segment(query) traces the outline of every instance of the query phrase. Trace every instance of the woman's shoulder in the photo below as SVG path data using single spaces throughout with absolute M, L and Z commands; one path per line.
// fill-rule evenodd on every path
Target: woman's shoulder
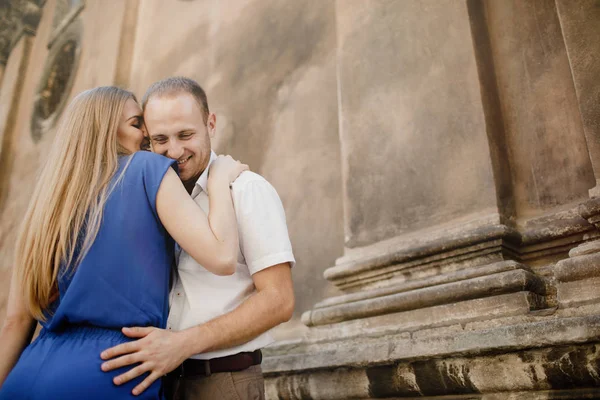
M 164 163 L 175 162 L 175 160 L 170 159 L 162 155 L 148 151 L 138 151 L 129 156 L 132 157 L 132 162 L 157 162 Z
M 129 156 L 132 159 L 129 161 L 130 167 L 137 169 L 145 170 L 150 169 L 150 170 L 167 168 L 172 166 L 175 168 L 177 168 L 176 160 L 173 160 L 159 154 L 154 153 L 147 151 L 139 151 Z
M 130 182 L 131 180 L 136 181 L 140 179 L 146 184 L 151 183 L 155 184 L 160 183 L 166 172 L 171 168 L 178 172 L 176 161 L 155 153 L 144 151 L 139 151 L 130 155 L 122 156 L 119 162 L 119 170 L 123 172 L 125 181 Z

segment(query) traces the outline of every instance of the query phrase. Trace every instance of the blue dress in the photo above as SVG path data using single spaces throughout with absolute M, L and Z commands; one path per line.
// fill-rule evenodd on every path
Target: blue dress
M 156 209 L 156 195 L 162 179 L 170 167 L 177 168 L 174 160 L 148 152 L 138 152 L 133 155 L 119 158 L 119 170 L 113 179 L 114 184 L 124 168 L 125 172 L 107 200 L 100 229 L 93 244 L 74 273 L 61 273 L 59 280 L 59 298 L 52 306 L 51 316 L 42 324 L 43 328 L 39 336 L 24 351 L 0 390 L 0 400 L 36 399 L 55 400 L 83 399 L 87 400 L 124 399 L 162 399 L 160 379 L 139 396 L 132 396 L 131 390 L 145 378 L 146 374 L 120 386 L 113 385 L 112 379 L 132 366 L 109 372 L 102 372 L 100 354 L 104 350 L 130 340 L 121 333 L 120 328 L 128 326 L 144 326 L 165 327 L 168 314 L 168 300 L 170 269 L 174 258 L 174 242 L 159 220 Z

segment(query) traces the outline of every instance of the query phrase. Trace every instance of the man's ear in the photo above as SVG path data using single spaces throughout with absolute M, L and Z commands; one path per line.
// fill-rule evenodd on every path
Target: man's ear
M 216 132 L 216 115 L 213 113 L 209 113 L 207 120 L 207 127 L 209 135 L 211 139 L 215 137 L 214 136 Z

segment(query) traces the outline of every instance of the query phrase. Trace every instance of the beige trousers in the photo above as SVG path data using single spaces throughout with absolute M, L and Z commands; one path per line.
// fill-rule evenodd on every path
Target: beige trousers
M 164 386 L 166 390 L 167 400 L 264 400 L 264 382 L 260 365 L 255 365 L 243 371 L 216 373 L 209 376 L 200 376 L 177 378 L 167 378 Z

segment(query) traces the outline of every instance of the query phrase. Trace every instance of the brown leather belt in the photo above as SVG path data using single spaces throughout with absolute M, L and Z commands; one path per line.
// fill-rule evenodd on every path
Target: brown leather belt
M 242 371 L 254 365 L 259 365 L 262 361 L 262 353 L 260 349 L 253 352 L 243 352 L 228 356 L 208 360 L 188 359 L 166 376 L 177 377 L 209 376 L 214 373 Z

